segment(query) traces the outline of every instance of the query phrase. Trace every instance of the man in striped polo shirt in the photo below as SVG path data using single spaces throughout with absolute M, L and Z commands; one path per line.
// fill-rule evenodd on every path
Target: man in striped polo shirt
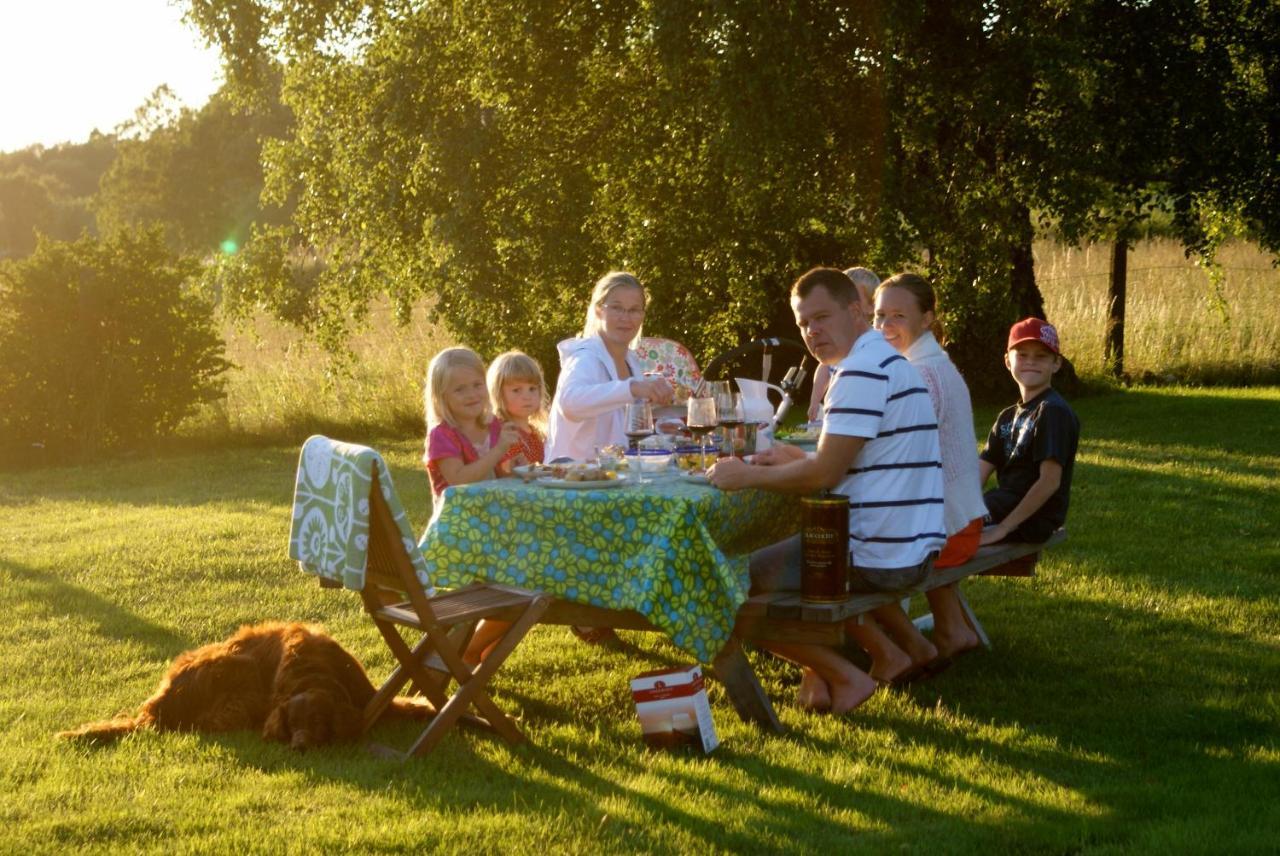
M 826 418 L 816 453 L 807 454 L 793 446 L 779 446 L 757 456 L 754 466 L 730 458 L 716 464 L 708 476 L 715 486 L 727 490 L 752 487 L 805 495 L 830 490 L 848 496 L 850 505 L 849 547 L 852 584 L 867 591 L 894 591 L 918 583 L 930 570 L 932 557 L 946 540 L 943 516 L 943 485 L 936 417 L 926 388 L 916 369 L 870 327 L 850 278 L 835 268 L 812 268 L 792 287 L 791 302 L 796 322 L 812 355 L 835 372 L 826 400 Z M 768 648 L 804 667 L 798 702 L 805 707 L 843 713 L 859 705 L 882 683 L 892 682 L 920 669 L 937 655 L 936 648 L 915 629 L 895 603 L 872 613 L 896 635 L 893 641 L 873 622 L 850 621 L 845 630 L 872 656 L 869 676 L 836 651 L 821 645 L 771 643 Z M 753 588 L 759 591 L 799 588 L 800 542 L 798 535 L 752 556 Z

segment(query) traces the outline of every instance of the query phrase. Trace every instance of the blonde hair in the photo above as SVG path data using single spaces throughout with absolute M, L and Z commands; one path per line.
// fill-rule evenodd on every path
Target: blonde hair
M 851 267 L 843 271 L 846 276 L 850 278 L 868 303 L 874 306 L 874 295 L 881 282 L 880 277 L 868 268 L 862 267 Z
M 462 347 L 453 347 L 441 351 L 430 361 L 425 379 L 424 402 L 426 421 L 428 430 L 443 422 L 459 428 L 458 423 L 444 399 L 444 391 L 448 384 L 450 374 L 457 369 L 466 368 L 474 370 L 484 379 L 485 373 L 485 365 L 479 356 L 472 350 Z M 486 402 L 485 412 L 481 415 L 480 422 L 481 427 L 487 426 L 493 417 Z
M 595 284 L 587 310 L 582 334 L 583 338 L 589 338 L 598 334 L 602 326 L 597 310 L 603 306 L 614 290 L 621 288 L 633 288 L 639 291 L 643 302 L 647 303 L 647 293 L 639 281 L 633 274 L 619 271 L 612 271 L 601 277 Z M 642 330 L 638 329 L 635 338 L 640 338 Z
M 545 429 L 549 402 L 545 380 L 539 363 L 533 358 L 517 350 L 512 350 L 501 354 L 492 361 L 487 372 L 487 383 L 492 409 L 503 421 L 512 419 L 503 399 L 503 388 L 508 382 L 523 381 L 537 384 L 540 395 L 539 410 L 530 417 L 530 423 L 543 434 Z

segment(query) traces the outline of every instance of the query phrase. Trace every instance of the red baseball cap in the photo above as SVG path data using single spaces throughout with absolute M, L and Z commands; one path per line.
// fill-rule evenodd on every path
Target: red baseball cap
M 1024 342 L 1033 341 L 1038 342 L 1048 348 L 1055 354 L 1060 355 L 1058 334 L 1055 327 L 1046 321 L 1032 317 L 1028 317 L 1012 325 L 1009 332 L 1007 350 L 1011 350 L 1017 345 Z

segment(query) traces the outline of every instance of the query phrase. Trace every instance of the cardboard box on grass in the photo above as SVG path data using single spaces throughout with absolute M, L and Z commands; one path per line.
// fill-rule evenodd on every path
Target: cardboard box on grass
M 701 666 L 695 666 L 658 670 L 644 673 L 632 679 L 631 688 L 644 739 L 647 744 L 656 748 L 668 748 L 685 745 L 699 747 L 703 753 L 710 753 L 719 743 L 707 696 Z

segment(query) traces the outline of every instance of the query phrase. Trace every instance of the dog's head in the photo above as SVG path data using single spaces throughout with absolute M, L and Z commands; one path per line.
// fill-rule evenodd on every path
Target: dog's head
M 362 713 L 341 693 L 336 694 L 326 689 L 308 689 L 295 694 L 271 711 L 263 728 L 263 738 L 288 743 L 293 749 L 302 750 L 335 742 L 352 741 L 360 735 L 363 725 Z

